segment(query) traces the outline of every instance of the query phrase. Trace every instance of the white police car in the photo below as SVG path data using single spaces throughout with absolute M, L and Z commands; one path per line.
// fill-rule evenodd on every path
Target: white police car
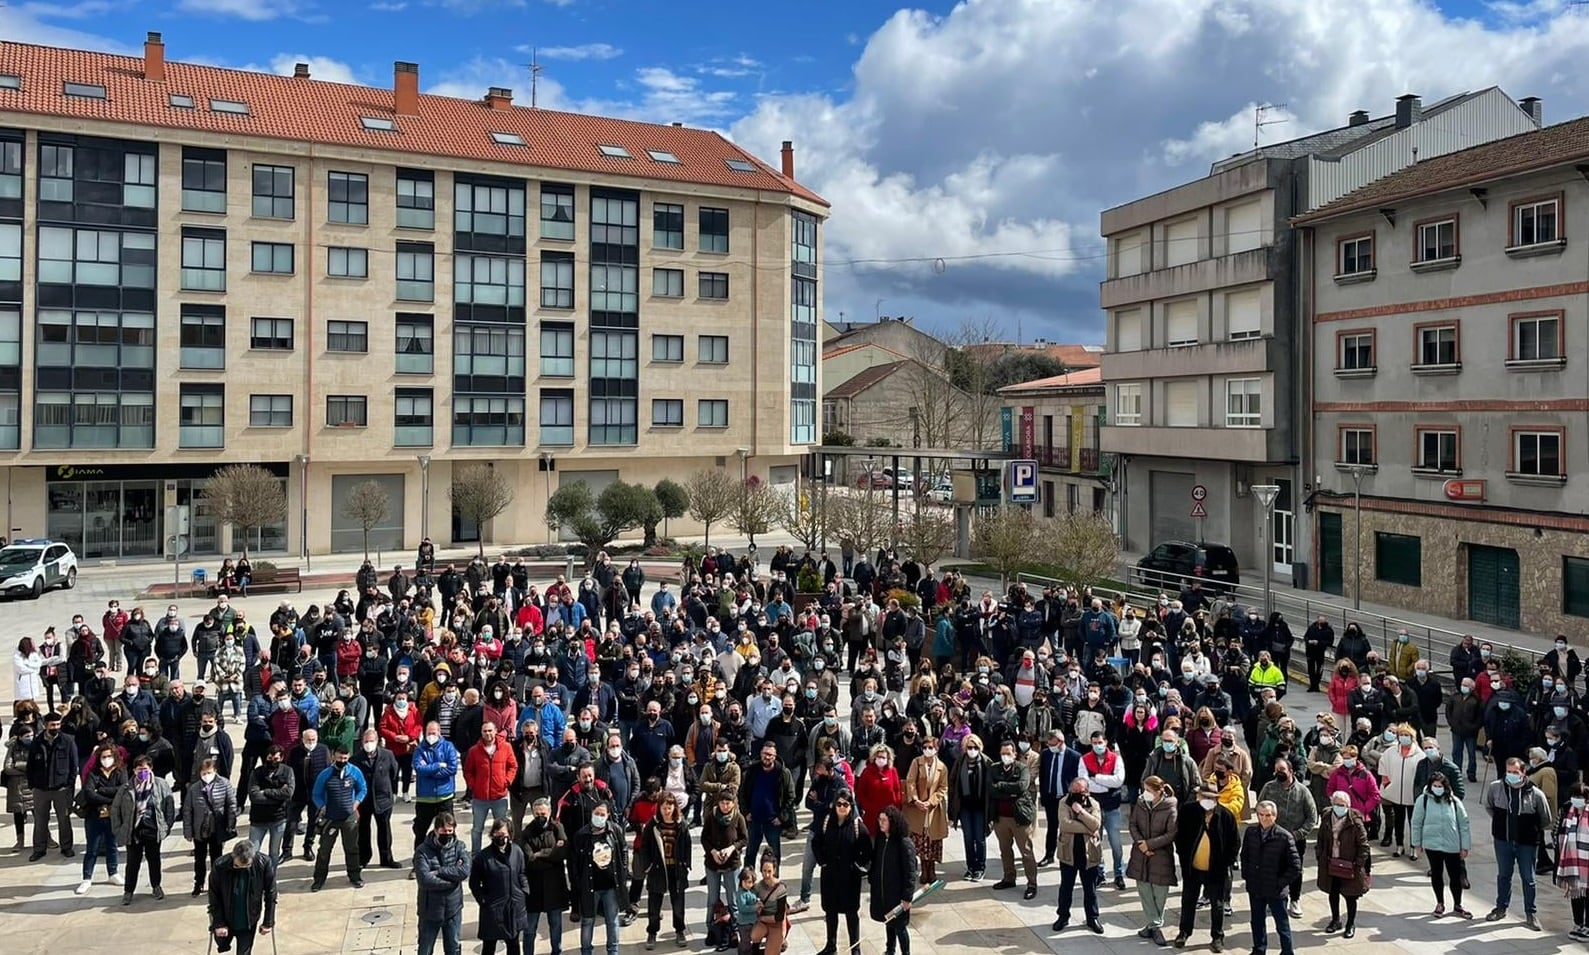
M 46 590 L 59 586 L 69 590 L 75 587 L 78 573 L 77 557 L 66 543 L 45 539 L 24 539 L 15 540 L 0 550 L 0 592 L 7 596 L 26 596 L 36 599 Z

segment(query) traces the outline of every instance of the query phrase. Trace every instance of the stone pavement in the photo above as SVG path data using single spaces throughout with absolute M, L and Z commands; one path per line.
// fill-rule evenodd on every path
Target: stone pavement
M 204 953 L 207 927 L 203 899 L 190 898 L 192 863 L 177 835 L 165 842 L 165 902 L 153 902 L 145 884 L 132 908 L 121 907 L 121 890 L 106 883 L 102 863 L 90 894 L 78 898 L 71 892 L 81 877 L 81 822 L 77 822 L 78 857 L 68 860 L 54 852 L 36 865 L 0 848 L 0 945 L 7 951 L 125 954 L 129 944 L 177 953 Z M 1435 955 L 1503 955 L 1579 948 L 1564 935 L 1571 927 L 1570 909 L 1558 890 L 1541 883 L 1539 910 L 1546 932 L 1534 933 L 1521 926 L 1521 888 L 1514 892 L 1512 919 L 1493 925 L 1481 921 L 1494 896 L 1494 866 L 1484 818 L 1474 819 L 1475 849 L 1469 860 L 1473 890 L 1465 904 L 1480 917 L 1472 922 L 1431 918 L 1432 898 L 1424 868 L 1375 848 L 1375 887 L 1363 901 L 1356 939 L 1322 935 L 1328 904 L 1313 884 L 1314 865 L 1308 859 L 1302 918 L 1296 926 L 1297 948 L 1342 947 L 1350 950 Z M 914 955 L 953 955 L 990 950 L 1005 954 L 1079 951 L 1101 955 L 1149 955 L 1156 947 L 1136 937 L 1139 909 L 1135 891 L 1102 890 L 1104 936 L 1094 936 L 1081 927 L 1080 898 L 1069 930 L 1061 937 L 1050 933 L 1059 874 L 1056 866 L 1042 871 L 1038 899 L 1022 902 L 1019 888 L 995 894 L 990 885 L 1000 877 L 996 842 L 986 882 L 964 883 L 960 834 L 951 832 L 940 871 L 949 884 L 914 913 L 911 931 Z M 310 863 L 294 859 L 281 867 L 276 947 L 278 955 L 352 954 L 411 955 L 415 951 L 414 886 L 402 871 L 368 870 L 363 891 L 350 888 L 336 866 L 324 892 L 309 894 Z M 84 572 L 76 592 L 52 592 L 38 601 L 17 601 L 0 607 L 14 638 L 66 623 L 75 610 L 95 621 L 112 595 L 127 605 L 141 585 L 160 578 L 158 569 L 95 569 Z M 824 943 L 819 886 L 810 911 L 794 918 L 789 955 L 811 955 Z M 1246 901 L 1238 883 L 1235 921 L 1227 928 L 1226 951 L 1238 955 L 1251 949 Z M 693 952 L 700 952 L 706 889 L 693 883 L 687 899 Z M 409 861 L 411 805 L 399 804 L 394 823 L 399 861 Z M 863 953 L 875 955 L 883 950 L 883 926 L 863 918 Z M 643 951 L 644 919 L 622 932 L 624 955 Z M 280 598 L 272 596 L 237 601 L 256 619 L 264 619 Z M 466 902 L 464 952 L 477 953 L 473 902 Z M 1288 701 L 1299 713 L 1325 704 L 1325 698 L 1294 691 Z M 0 698 L 11 696 L 11 655 L 0 654 Z M 1206 911 L 1186 952 L 1208 951 Z M 179 601 L 190 628 L 209 601 Z M 800 870 L 786 848 L 785 880 L 797 889 Z M 300 609 L 331 595 L 308 592 L 290 597 Z M 665 921 L 658 952 L 676 951 Z M 578 949 L 577 926 L 563 938 L 570 955 Z M 240 747 L 240 727 L 228 727 Z M 265 938 L 255 951 L 271 952 Z M 1178 910 L 1178 895 L 1172 898 L 1172 919 Z M 1477 805 L 1476 786 L 1467 805 Z

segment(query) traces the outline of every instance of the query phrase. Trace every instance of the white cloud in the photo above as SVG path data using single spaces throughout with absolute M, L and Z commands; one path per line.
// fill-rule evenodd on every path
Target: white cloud
M 403 0 L 380 0 L 370 4 L 369 9 L 376 12 L 400 12 L 404 10 L 408 7 L 408 3 Z
M 1384 116 L 1402 92 L 1420 93 L 1426 100 L 1497 84 L 1514 96 L 1542 95 L 1549 118 L 1561 119 L 1589 109 L 1589 81 L 1578 67 L 1589 53 L 1589 7 L 1554 0 L 1493 3 L 1489 22 L 1444 15 L 1428 0 L 1380 0 L 1366 8 L 1288 0 L 1120 0 L 1110 4 L 1047 0 L 970 0 L 942 16 L 900 10 L 866 39 L 843 93 L 760 96 L 753 112 L 730 125 L 734 138 L 776 166 L 780 140 L 795 140 L 798 178 L 834 203 L 826 234 L 829 313 L 868 314 L 876 297 L 911 301 L 920 319 L 952 322 L 964 314 L 1025 314 L 1040 334 L 1098 338 L 1099 210 L 1202 176 L 1209 162 L 1252 147 L 1254 103 L 1285 104 L 1264 117 L 1287 122 L 1261 130 L 1262 142 L 1277 142 L 1340 125 L 1355 108 Z M 846 265 L 861 258 L 910 261 Z M 949 267 L 941 274 L 929 266 L 940 256 Z
M 309 66 L 311 78 L 335 83 L 357 84 L 361 81 L 356 71 L 346 63 L 327 57 L 282 53 L 273 57 L 268 66 L 247 65 L 243 69 L 289 76 L 294 74 L 296 64 L 305 63 Z
M 79 20 L 99 17 L 112 12 L 124 4 L 115 0 L 81 0 L 75 3 L 54 3 L 32 2 L 21 4 L 19 9 L 22 14 L 46 18 Z
M 234 17 L 253 22 L 261 22 L 280 18 L 297 16 L 305 10 L 306 5 L 298 0 L 178 0 L 177 9 L 182 12 L 219 17 Z
M 620 48 L 604 42 L 598 42 L 579 45 L 567 46 L 532 47 L 527 45 L 518 46 L 517 50 L 522 53 L 532 53 L 541 59 L 582 61 L 583 60 L 609 60 L 622 56 L 624 51 Z

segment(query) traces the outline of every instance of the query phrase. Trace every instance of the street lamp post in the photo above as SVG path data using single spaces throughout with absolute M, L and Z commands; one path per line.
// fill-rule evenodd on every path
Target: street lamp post
M 422 496 L 421 531 L 422 541 L 429 538 L 428 529 L 429 499 L 430 488 L 429 481 L 429 468 L 431 461 L 431 455 L 418 455 L 418 461 L 421 470 L 422 484 Z
M 828 486 L 831 482 L 832 460 L 825 454 L 820 454 L 822 481 L 822 486 L 820 491 L 819 544 L 819 553 L 826 550 L 826 535 L 828 528 L 827 521 L 826 504 L 828 493 Z
M 1361 518 L 1362 480 L 1372 469 L 1370 465 L 1354 464 L 1344 467 L 1354 482 L 1354 610 L 1361 610 Z
M 305 563 L 305 570 L 310 569 L 310 550 L 308 540 L 308 508 L 307 504 L 308 470 L 310 459 L 309 454 L 298 454 L 297 459 L 300 472 L 300 509 L 301 515 L 300 540 L 301 554 Z
M 554 465 L 554 455 L 549 452 L 540 452 L 539 457 L 542 472 L 545 476 L 545 490 L 548 503 L 551 496 L 551 475 Z M 553 544 L 553 529 L 548 525 L 547 530 L 548 544 Z
M 1256 485 L 1250 488 L 1263 509 L 1264 542 L 1261 560 L 1263 568 L 1264 590 L 1264 613 L 1266 620 L 1273 611 L 1271 584 L 1271 573 L 1273 561 L 1271 533 L 1273 505 L 1282 489 L 1276 485 Z

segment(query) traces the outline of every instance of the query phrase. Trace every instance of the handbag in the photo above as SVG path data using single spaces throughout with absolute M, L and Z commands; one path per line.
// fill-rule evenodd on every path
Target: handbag
M 1328 874 L 1333 877 L 1348 880 L 1354 880 L 1357 874 L 1355 864 L 1353 860 L 1333 856 L 1328 859 L 1327 866 Z

